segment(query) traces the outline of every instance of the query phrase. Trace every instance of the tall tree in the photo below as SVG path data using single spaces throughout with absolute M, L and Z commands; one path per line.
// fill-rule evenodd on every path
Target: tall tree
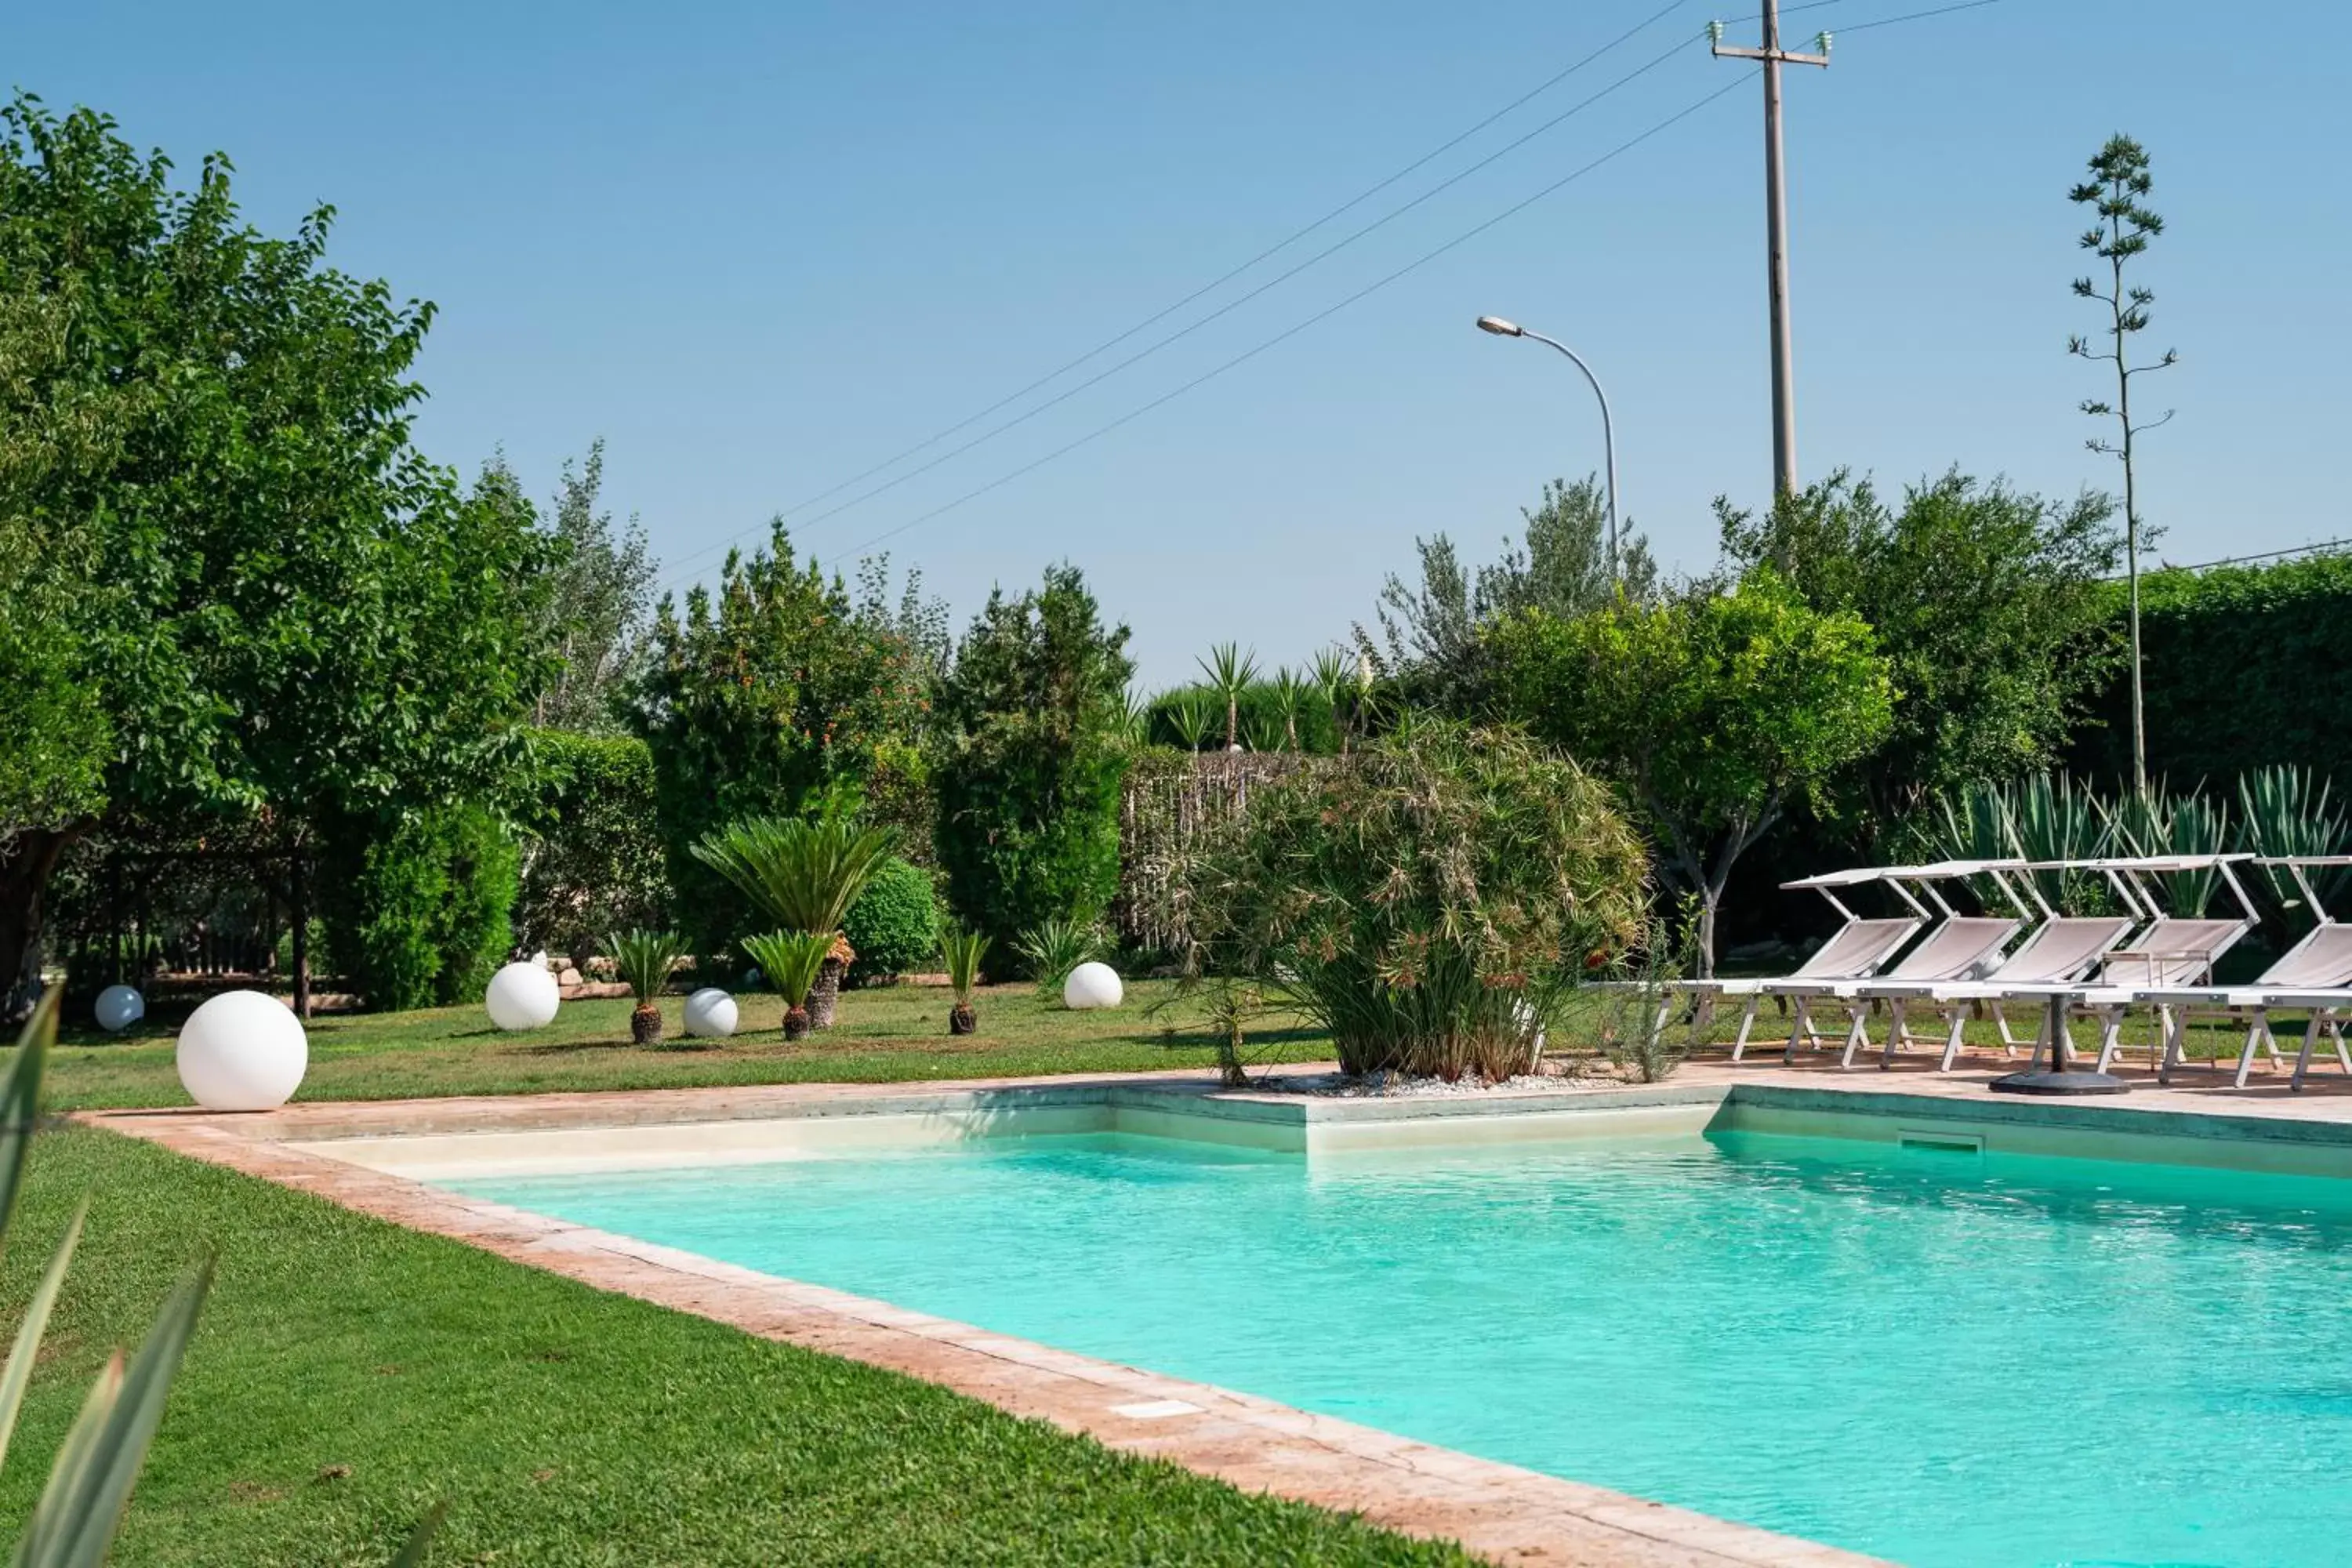
M 1628 525 L 1621 539 L 1618 578 L 1611 574 L 1606 541 L 1605 492 L 1590 476 L 1572 484 L 1558 479 L 1547 483 L 1537 509 L 1522 509 L 1523 535 L 1517 542 L 1507 536 L 1498 560 L 1466 570 L 1456 546 L 1446 533 L 1415 542 L 1421 564 L 1417 585 L 1391 574 L 1384 584 L 1377 614 L 1386 648 L 1382 661 L 1417 702 L 1458 715 L 1476 712 L 1486 703 L 1488 672 L 1480 631 L 1504 616 L 1531 609 L 1568 618 L 1606 606 L 1621 585 L 1631 599 L 1646 603 L 1658 594 L 1658 572 L 1644 538 Z M 1371 639 L 1360 630 L 1357 646 L 1369 657 Z
M 712 830 L 744 817 L 796 814 L 829 800 L 864 795 L 883 755 L 913 745 L 932 686 L 923 652 L 886 623 L 859 615 L 844 579 L 798 557 L 786 528 L 776 522 L 768 545 L 747 557 L 730 552 L 715 592 L 698 585 L 679 606 L 666 595 L 656 608 L 648 650 L 633 700 L 633 722 L 652 750 L 657 819 L 683 926 L 706 957 L 726 952 L 751 926 L 751 910 L 730 886 L 693 856 L 690 847 Z
M 98 714 L 109 737 L 102 784 L 53 820 L 0 823 L 0 967 L 24 976 L 37 964 L 47 878 L 63 847 L 105 818 L 192 837 L 218 827 L 257 838 L 299 868 L 327 825 L 496 796 L 519 752 L 516 724 L 540 676 L 530 633 L 547 556 L 545 541 L 415 450 L 409 421 L 421 391 L 408 375 L 433 313 L 429 304 L 395 305 L 385 284 L 348 278 L 324 262 L 332 208 L 318 208 L 287 239 L 266 237 L 241 220 L 225 158 L 207 157 L 192 189 L 175 189 L 165 156 L 136 153 L 104 116 L 81 109 L 59 118 L 22 94 L 0 111 L 0 292 L 63 319 L 62 350 L 38 394 L 53 426 L 97 410 L 64 459 L 16 468 L 3 527 L 84 542 L 93 571 L 56 604 L 51 631 L 85 714 Z
M 644 529 L 634 514 L 620 530 L 601 502 L 604 445 L 598 437 L 577 466 L 568 458 L 562 467 L 548 528 L 560 548 L 544 615 L 542 636 L 558 659 L 555 676 L 533 700 L 532 723 L 544 728 L 603 733 L 621 727 L 625 679 L 644 635 L 656 568 Z
M 2118 458 L 2124 472 L 2125 539 L 2129 605 L 2131 716 L 2135 790 L 2147 791 L 2140 608 L 2139 556 L 2143 524 L 2137 503 L 2135 446 L 2137 436 L 2171 420 L 2174 411 L 2136 425 L 2130 401 L 2134 378 L 2177 363 L 2177 352 L 2168 348 L 2158 359 L 2135 365 L 2129 362 L 2129 341 L 2149 325 L 2154 292 L 2144 286 L 2125 284 L 2126 263 L 2143 253 L 2163 230 L 2163 219 L 2145 201 L 2153 190 L 2149 155 L 2136 141 L 2119 133 L 2111 137 L 2088 163 L 2091 178 L 2071 188 L 2070 201 L 2094 208 L 2096 223 L 2081 235 L 2079 244 L 2108 265 L 2105 287 L 2093 276 L 2076 278 L 2073 292 L 2104 306 L 2107 315 L 2097 347 L 2080 334 L 2069 339 L 2069 352 L 2086 360 L 2112 364 L 2116 382 L 2115 400 L 2086 399 L 2079 405 L 2083 414 L 2116 422 L 2118 438 L 2093 437 L 2086 444 L 2093 452 Z
M 1713 973 L 1717 912 L 1732 868 L 1792 804 L 1878 746 L 1892 723 L 1893 681 L 1870 627 L 1853 613 L 1814 611 L 1772 568 L 1760 566 L 1726 594 L 1702 583 L 1654 606 L 1623 601 L 1572 619 L 1528 610 L 1498 622 L 1489 632 L 1504 711 L 1620 785 L 1657 848 L 1660 873 L 1698 900 L 1697 948 L 1702 974 Z
M 1098 919 L 1118 891 L 1119 868 L 1118 804 L 1128 760 L 1118 713 L 1133 668 L 1125 626 L 1106 626 L 1078 569 L 1066 563 L 1048 568 L 1042 587 L 1013 597 L 994 590 L 959 647 L 939 703 L 942 730 L 932 775 L 939 792 L 938 851 L 957 915 L 1009 955 L 1022 932 L 1046 918 Z
M 1913 819 L 1931 796 L 1978 779 L 2003 779 L 2058 765 L 2069 735 L 2105 689 L 2116 662 L 2106 584 L 2122 551 L 2108 497 L 2093 493 L 2057 502 L 1953 472 L 1911 486 L 1892 504 L 1867 480 L 1840 470 L 1759 516 L 1717 502 L 1724 557 L 1738 573 L 1769 563 L 1816 610 L 1853 612 L 1876 630 L 1899 692 L 1886 744 L 1822 785 L 1859 849 Z

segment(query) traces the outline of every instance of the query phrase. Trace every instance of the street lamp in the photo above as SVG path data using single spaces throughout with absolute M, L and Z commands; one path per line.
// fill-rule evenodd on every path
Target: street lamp
M 1562 342 L 1496 316 L 1481 316 L 1475 323 L 1482 331 L 1502 337 L 1528 339 L 1551 346 L 1576 364 L 1591 386 L 1599 401 L 1603 423 L 1607 486 L 1607 522 L 1611 575 L 1612 583 L 1618 582 L 1621 567 L 1618 535 L 1617 481 L 1612 423 L 1608 400 L 1598 380 L 1585 361 Z

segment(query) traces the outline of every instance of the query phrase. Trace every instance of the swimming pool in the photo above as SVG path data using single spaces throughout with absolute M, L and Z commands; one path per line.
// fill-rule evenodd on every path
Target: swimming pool
M 958 1147 L 714 1168 L 454 1181 L 465 1193 L 1176 1376 L 1232 1387 L 1486 1457 L 1916 1564 L 2333 1563 L 2352 1526 L 2352 1183 L 2170 1167 L 1895 1148 L 1859 1142 L 1727 1133 L 1307 1158 L 1111 1133 L 982 1140 Z

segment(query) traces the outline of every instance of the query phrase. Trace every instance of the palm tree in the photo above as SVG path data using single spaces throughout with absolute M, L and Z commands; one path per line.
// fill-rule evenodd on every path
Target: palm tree
M 833 942 L 824 932 L 782 931 L 745 938 L 744 945 L 761 969 L 766 980 L 786 1005 L 782 1026 L 786 1040 L 803 1039 L 814 1026 L 813 1009 L 808 1005 L 820 973 L 829 963 Z
M 1360 663 L 1344 648 L 1335 645 L 1319 651 L 1315 657 L 1311 668 L 1311 682 L 1330 707 L 1343 755 L 1348 750 L 1349 719 L 1342 707 L 1342 698 L 1359 680 Z
M 1226 708 L 1226 750 L 1234 750 L 1239 742 L 1238 698 L 1255 679 L 1257 671 L 1254 652 L 1244 653 L 1236 643 L 1229 642 L 1213 646 L 1208 658 L 1196 660 L 1209 678 L 1209 684 L 1224 698 Z
M 1309 689 L 1307 682 L 1287 666 L 1277 668 L 1272 685 L 1277 713 L 1281 720 L 1286 748 L 1294 752 L 1300 750 L 1297 731 L 1297 718 Z

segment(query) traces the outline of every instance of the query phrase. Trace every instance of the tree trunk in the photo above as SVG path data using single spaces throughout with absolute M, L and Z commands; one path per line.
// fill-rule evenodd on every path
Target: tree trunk
M 828 956 L 820 970 L 819 974 L 807 997 L 806 1013 L 809 1026 L 816 1029 L 830 1028 L 834 1023 L 843 978 L 846 966 L 841 960 Z
M 15 831 L 0 847 L 0 979 L 5 982 L 5 1000 L 0 1000 L 0 1013 L 12 1029 L 29 1016 L 41 994 L 41 948 L 47 885 L 64 850 L 85 832 L 84 824 L 62 828 L 29 828 Z
M 1701 906 L 1697 924 L 1696 956 L 1699 979 L 1711 979 L 1715 973 L 1716 926 L 1721 889 L 1719 886 L 1706 886 L 1701 891 Z
M 308 1020 L 311 1016 L 311 978 L 309 945 L 310 906 L 306 860 L 303 851 L 297 849 L 289 856 L 289 869 L 292 1009 L 298 1018 Z

